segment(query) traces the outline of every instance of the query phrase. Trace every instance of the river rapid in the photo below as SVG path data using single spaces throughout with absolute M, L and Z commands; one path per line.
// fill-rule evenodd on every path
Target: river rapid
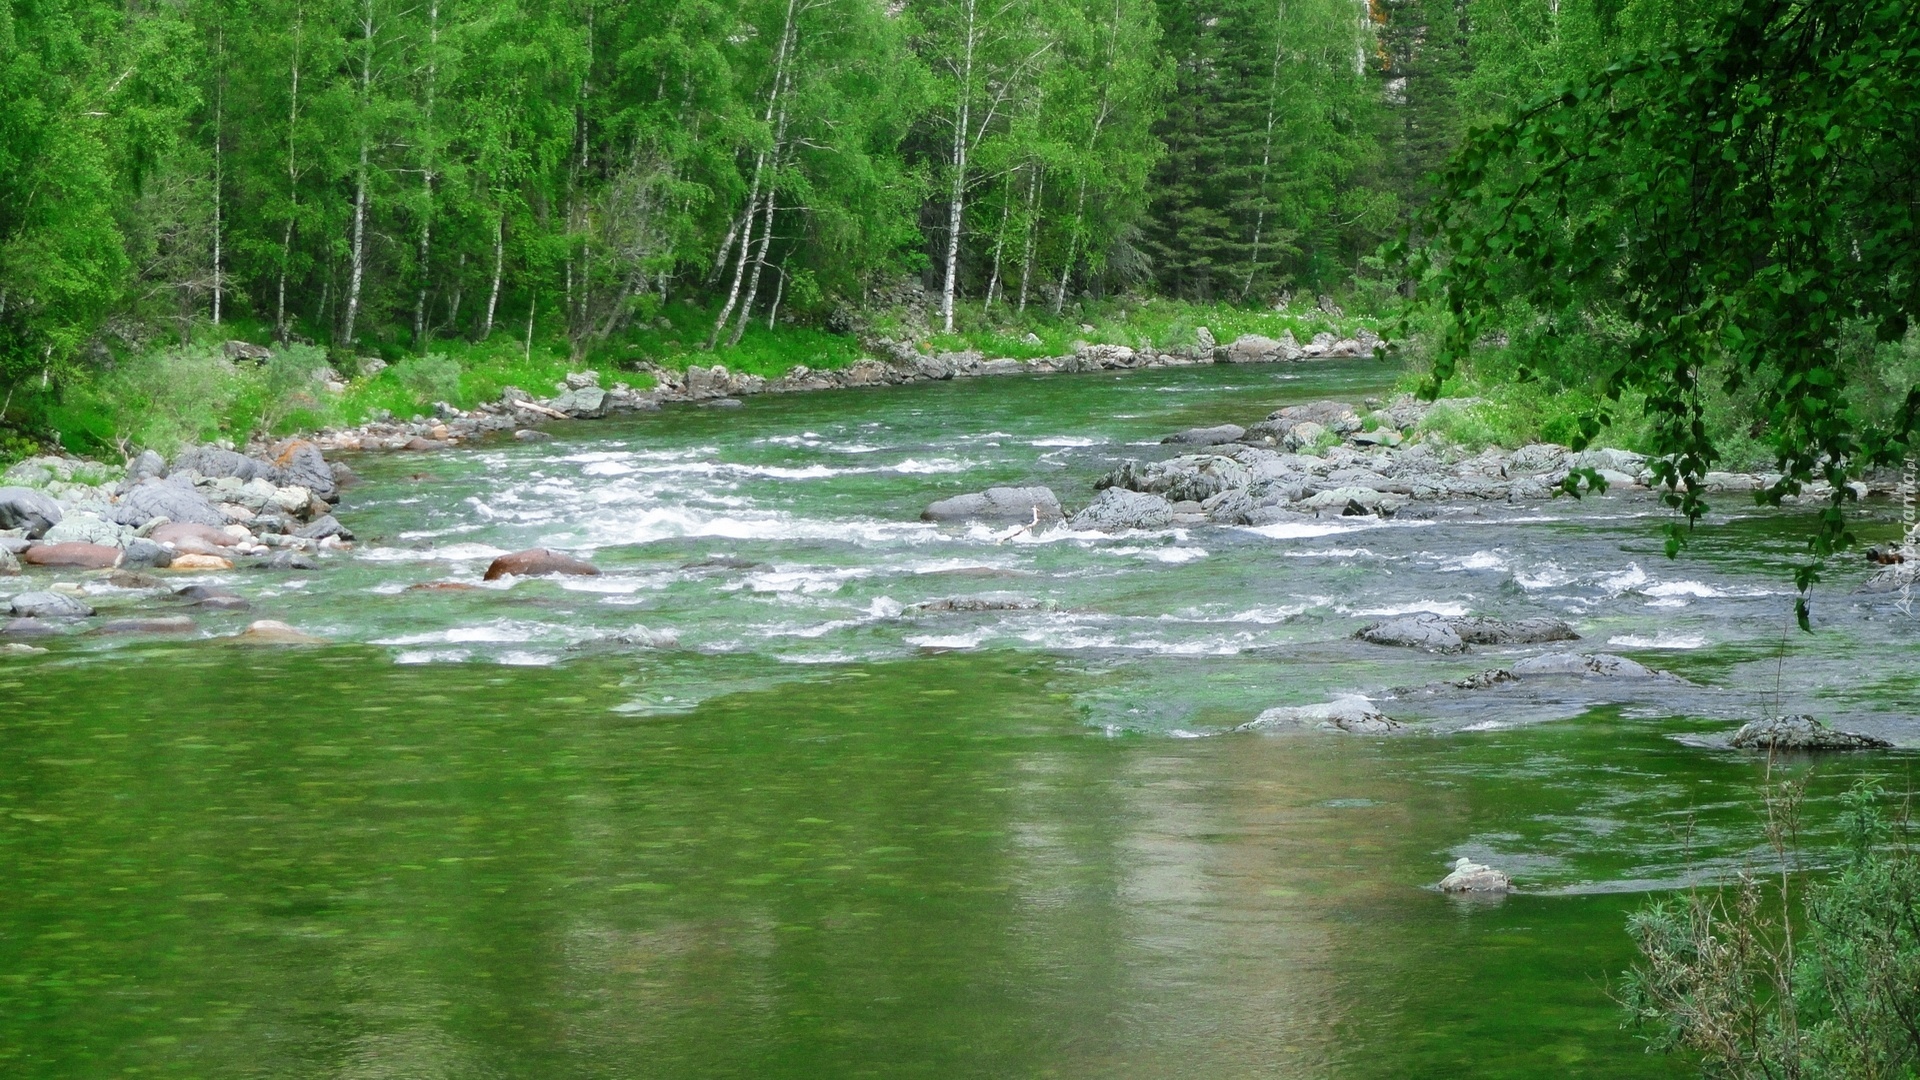
M 1904 791 L 1919 741 L 1920 623 L 1892 596 L 1855 594 L 1867 567 L 1838 565 L 1814 595 L 1815 635 L 1794 630 L 1790 568 L 1812 526 L 1807 510 L 1762 510 L 1728 494 L 1678 561 L 1662 555 L 1663 509 L 1646 494 L 1461 507 L 1426 520 L 1363 517 L 1114 534 L 932 526 L 917 519 L 929 501 L 998 484 L 1049 484 L 1072 512 L 1120 459 L 1171 456 L 1158 439 L 1181 428 L 1256 420 L 1280 405 L 1383 393 L 1394 372 L 1369 360 L 960 381 L 754 398 L 738 409 L 693 408 L 552 427 L 553 441 L 362 458 L 338 514 L 360 541 L 317 573 L 208 576 L 247 595 L 252 611 L 202 617 L 203 639 L 150 642 L 75 637 L 0 664 L 0 1074 L 417 1077 L 969 1076 L 1290 1077 L 1683 1075 L 1623 1030 L 1608 985 L 1632 959 L 1625 915 L 1660 891 L 1725 880 L 1766 858 L 1756 820 L 1767 772 L 1804 779 L 1807 860 L 1832 839 L 1837 796 L 1864 776 Z M 1567 619 L 1583 652 L 1613 652 L 1681 676 L 1674 681 L 1548 680 L 1473 691 L 1429 687 L 1565 644 L 1435 655 L 1352 640 L 1369 621 L 1414 612 Z M 1903 749 L 1772 763 L 1719 745 L 1742 721 L 1800 711 Z M 1232 731 L 1266 709 L 1365 694 L 1412 732 L 1392 737 Z M 535 545 L 591 556 L 600 577 L 481 582 L 492 557 Z M 1519 891 L 1499 901 L 1461 902 L 1430 887 L 1460 855 L 1509 871 Z M 220 638 L 258 617 L 281 619 L 334 644 L 262 650 Z M 1861 527 L 1867 540 L 1893 537 L 1891 518 Z

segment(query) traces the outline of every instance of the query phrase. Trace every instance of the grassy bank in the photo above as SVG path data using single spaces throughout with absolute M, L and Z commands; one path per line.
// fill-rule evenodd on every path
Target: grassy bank
M 271 338 L 268 325 L 243 322 L 197 327 L 186 344 L 173 341 L 122 350 L 98 365 L 65 378 L 15 387 L 0 417 L 0 464 L 53 448 L 112 460 L 146 447 L 169 454 L 188 444 L 355 425 L 387 415 L 404 418 L 429 412 L 437 401 L 463 408 L 496 399 L 507 385 L 545 394 L 572 369 L 595 368 L 605 381 L 651 386 L 646 364 L 674 370 L 719 363 L 731 370 L 777 378 L 799 365 L 825 371 L 850 365 L 865 356 L 858 335 L 790 325 L 750 326 L 737 344 L 705 349 L 716 313 L 704 307 L 673 303 L 651 322 L 597 346 L 577 362 L 560 325 L 536 325 L 531 335 L 502 328 L 484 342 L 436 341 L 417 353 L 387 348 L 383 357 L 304 344 L 277 349 L 266 362 L 230 361 L 223 347 L 230 339 L 265 345 Z M 867 337 L 885 337 L 926 353 L 975 349 L 989 356 L 1026 359 L 1067 354 L 1079 343 L 1170 349 L 1196 344 L 1203 326 L 1222 344 L 1248 333 L 1307 340 L 1317 333 L 1350 334 L 1372 320 L 1311 310 L 1291 313 L 1138 298 L 1085 304 L 1057 318 L 1037 308 L 1024 313 L 970 304 L 957 309 L 954 332 L 934 332 L 922 311 L 889 309 L 858 318 Z

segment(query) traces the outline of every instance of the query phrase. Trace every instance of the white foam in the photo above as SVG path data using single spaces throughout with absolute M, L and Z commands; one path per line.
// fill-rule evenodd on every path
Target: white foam
M 1690 650 L 1704 647 L 1710 643 L 1704 635 L 1662 632 L 1649 635 L 1625 634 L 1612 636 L 1608 641 L 1608 645 L 1631 648 Z
M 1456 602 L 1428 600 L 1399 605 L 1370 608 L 1349 608 L 1344 606 L 1336 607 L 1336 611 L 1347 615 L 1371 617 L 1395 617 L 1414 614 L 1430 613 L 1450 618 L 1465 617 L 1470 609 L 1466 604 Z
M 1506 571 L 1509 567 L 1507 561 L 1500 553 L 1489 551 L 1477 551 L 1468 555 L 1441 559 L 1435 568 L 1440 572 L 1495 571 Z
M 1037 448 L 1078 448 L 1089 447 L 1102 444 L 1105 440 L 1085 437 L 1063 436 L 1051 436 L 1032 440 L 1028 444 Z

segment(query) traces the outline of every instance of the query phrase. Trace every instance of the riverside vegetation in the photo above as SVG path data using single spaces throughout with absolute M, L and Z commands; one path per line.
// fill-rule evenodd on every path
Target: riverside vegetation
M 1919 564 L 1911 505 L 1920 410 L 1920 278 L 1911 193 L 1920 182 L 1920 21 L 1907 3 L 1236 0 L 603 3 L 216 0 L 127 11 L 58 0 L 0 6 L 0 460 L 0 578 L 10 594 L 0 644 L 38 682 L 0 681 L 22 739 L 57 724 L 63 665 L 133 664 L 191 699 L 161 640 L 311 647 L 322 660 L 240 660 L 250 703 L 275 697 L 254 669 L 303 679 L 368 641 L 401 663 L 561 667 L 633 696 L 609 702 L 530 676 L 548 705 L 667 720 L 818 672 L 887 689 L 803 706 L 799 729 L 828 731 L 832 709 L 925 712 L 921 680 L 968 679 L 976 651 L 1038 657 L 1082 724 L 1112 735 L 1279 746 L 1341 772 L 1440 754 L 1431 776 L 1511 777 L 1471 743 L 1550 719 L 1587 731 L 1649 721 L 1657 768 L 1711 786 L 1677 751 L 1825 777 L 1882 781 L 1914 741 L 1906 623 Z M 1628 923 L 1641 960 L 1618 990 L 1639 1033 L 1712 1076 L 1908 1076 L 1913 1067 L 1913 860 L 1869 785 L 1823 803 L 1838 869 L 1794 862 L 1799 787 L 1767 802 L 1778 889 L 1761 889 L 1737 828 L 1720 822 L 1706 864 L 1639 836 L 1584 878 L 1552 829 L 1478 827 L 1392 862 L 1392 889 L 1421 882 L 1465 905 L 1533 905 L 1612 889 L 1669 891 Z M 49 1013 L 83 1055 L 154 1063 L 74 1024 L 62 935 L 25 948 L 18 1015 Z M 1663 518 L 1666 556 L 1704 546 L 1702 578 L 1666 579 L 1621 556 Z M 706 929 L 734 951 L 779 871 L 706 892 L 738 925 Z M 1790 651 L 1763 610 L 1790 597 L 1799 628 L 1827 634 L 1828 660 Z M 1117 1061 L 1001 1048 L 983 1071 Z M 663 942 L 691 926 L 661 903 L 622 910 Z M 848 1064 L 835 1038 L 785 1034 L 812 1069 Z M 669 892 L 696 879 L 657 865 L 612 890 Z M 850 849 L 785 884 L 813 889 L 856 864 Z M 855 890 L 817 910 L 820 931 L 878 894 Z M 825 825 L 843 807 L 782 805 L 783 820 Z M 888 406 L 826 391 L 907 385 Z M 33 863 L 42 896 L 72 891 L 59 868 Z M 54 734 L 44 763 L 93 762 Z M 1881 569 L 1833 558 L 1869 537 Z M 339 930 L 323 900 L 300 933 Z M 342 684 L 342 707 L 391 709 Z M 1329 790 L 1317 808 L 1375 806 Z

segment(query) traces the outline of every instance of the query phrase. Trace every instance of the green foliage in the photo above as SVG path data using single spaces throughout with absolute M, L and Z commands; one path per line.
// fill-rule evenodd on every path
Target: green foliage
M 424 403 L 439 401 L 452 401 L 460 396 L 462 370 L 459 364 L 442 353 L 430 353 L 405 359 L 391 366 L 388 377 L 399 384 L 414 401 Z
M 67 407 L 80 411 L 98 410 L 105 422 L 105 430 L 94 424 L 67 424 L 88 431 L 99 444 L 152 448 L 168 456 L 185 446 L 217 437 L 225 429 L 230 410 L 245 396 L 257 400 L 263 395 L 246 394 L 248 376 L 238 370 L 218 351 L 202 344 L 160 349 L 123 360 L 93 387 L 74 387 Z M 265 382 L 256 374 L 252 381 Z
M 1628 927 L 1644 959 L 1625 978 L 1620 1000 L 1654 1047 L 1697 1058 L 1703 1075 L 1720 1079 L 1912 1077 L 1920 1066 L 1920 868 L 1905 819 L 1889 824 L 1880 808 L 1882 793 L 1864 785 L 1850 792 L 1845 820 L 1849 840 L 1843 866 L 1806 888 L 1802 913 L 1796 913 L 1789 892 L 1795 877 L 1786 864 L 1795 792 L 1770 802 L 1769 838 L 1783 862 L 1777 876 L 1748 875 L 1732 894 L 1703 892 L 1653 903 L 1633 916 Z
M 1898 463 L 1912 452 L 1920 384 L 1899 389 L 1896 408 L 1877 419 L 1853 406 L 1851 372 L 1834 361 L 1834 347 L 1849 319 L 1862 321 L 1876 340 L 1899 340 L 1920 297 L 1920 236 L 1906 207 L 1920 164 L 1919 22 L 1907 2 L 1808 4 L 1745 0 L 1699 36 L 1621 60 L 1468 140 L 1448 170 L 1427 228 L 1439 241 L 1415 262 L 1428 297 L 1450 316 L 1433 358 L 1433 376 L 1444 382 L 1481 341 L 1522 312 L 1538 347 L 1524 374 L 1552 362 L 1559 349 L 1588 337 L 1596 318 L 1616 328 L 1614 345 L 1583 366 L 1607 406 L 1591 415 L 1589 435 L 1603 425 L 1606 409 L 1630 391 L 1643 395 L 1656 471 L 1669 503 L 1691 524 L 1707 510 L 1697 482 L 1726 453 L 1709 428 L 1707 387 L 1741 395 L 1783 478 L 1761 496 L 1775 502 L 1820 479 L 1834 494 L 1795 578 L 1803 591 L 1818 579 L 1819 560 L 1853 542 L 1843 511 L 1853 494 L 1846 482 L 1868 466 Z M 1685 540 L 1676 526 L 1669 548 Z

